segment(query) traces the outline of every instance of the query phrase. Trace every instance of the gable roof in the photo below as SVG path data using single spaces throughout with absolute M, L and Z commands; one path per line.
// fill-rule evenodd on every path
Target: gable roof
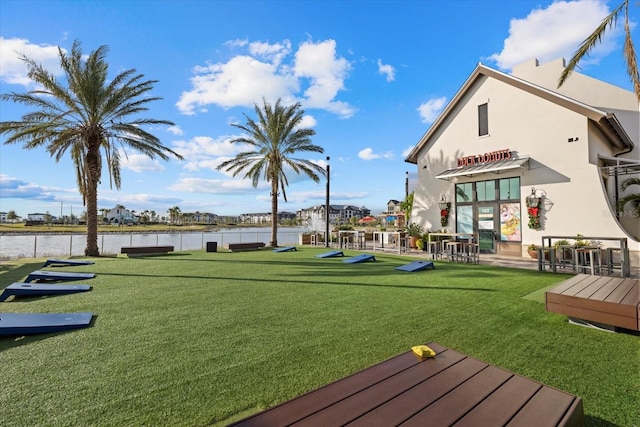
M 604 111 L 540 86 L 531 83 L 515 76 L 501 72 L 478 63 L 478 65 L 427 131 L 405 159 L 407 163 L 417 164 L 417 156 L 445 120 L 451 111 L 460 103 L 464 96 L 482 76 L 492 78 L 554 103 L 584 116 L 593 122 L 613 145 L 620 149 L 633 149 L 634 144 L 614 114 Z

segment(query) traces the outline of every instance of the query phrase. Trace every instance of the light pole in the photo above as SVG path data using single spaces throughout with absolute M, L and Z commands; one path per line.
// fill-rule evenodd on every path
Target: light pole
M 409 192 L 409 173 L 410 172 L 406 171 L 405 176 L 405 199 L 408 198 Z
M 325 212 L 325 247 L 328 248 L 330 247 L 329 241 L 330 237 L 329 233 L 330 223 L 329 225 L 330 193 L 330 167 L 329 162 L 330 158 L 328 155 L 326 158 L 327 162 L 326 171 L 327 176 L 326 189 Z

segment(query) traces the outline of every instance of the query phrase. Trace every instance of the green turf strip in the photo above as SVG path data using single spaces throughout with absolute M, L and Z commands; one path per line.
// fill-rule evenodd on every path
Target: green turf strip
M 96 258 L 94 266 L 64 267 L 64 271 L 96 272 L 90 292 L 56 297 L 19 299 L 0 304 L 2 312 L 51 312 L 92 311 L 96 316 L 93 327 L 65 333 L 0 339 L 0 402 L 2 426 L 188 426 L 221 425 L 301 394 L 408 350 L 413 345 L 432 341 L 584 398 L 587 425 L 640 426 L 640 337 L 627 334 L 613 334 L 567 324 L 566 316 L 548 313 L 540 302 L 522 298 L 560 282 L 568 276 L 534 271 L 436 262 L 436 269 L 410 273 L 393 270 L 413 258 L 375 253 L 377 262 L 345 264 L 341 258 L 315 259 L 324 249 L 302 247 L 296 252 L 275 253 L 269 250 L 234 253 L 178 252 L 164 256 L 133 258 Z M 5 263 L 0 270 L 1 287 L 21 279 L 42 265 L 40 259 Z M 345 256 L 358 254 L 347 250 Z

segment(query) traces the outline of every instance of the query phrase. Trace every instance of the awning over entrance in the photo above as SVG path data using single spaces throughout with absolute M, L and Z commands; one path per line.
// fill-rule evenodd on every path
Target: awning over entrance
M 471 176 L 479 174 L 494 172 L 492 173 L 499 173 L 502 171 L 524 167 L 528 162 L 530 158 L 528 157 L 521 158 L 504 160 L 473 165 L 468 165 L 449 169 L 435 176 L 438 179 L 447 179 L 458 176 Z

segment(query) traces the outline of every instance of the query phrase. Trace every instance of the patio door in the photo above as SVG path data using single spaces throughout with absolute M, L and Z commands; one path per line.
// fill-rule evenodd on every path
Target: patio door
M 477 206 L 477 217 L 479 244 L 479 251 L 482 253 L 496 253 L 496 245 L 497 215 L 496 217 L 497 207 L 495 204 L 481 204 Z

